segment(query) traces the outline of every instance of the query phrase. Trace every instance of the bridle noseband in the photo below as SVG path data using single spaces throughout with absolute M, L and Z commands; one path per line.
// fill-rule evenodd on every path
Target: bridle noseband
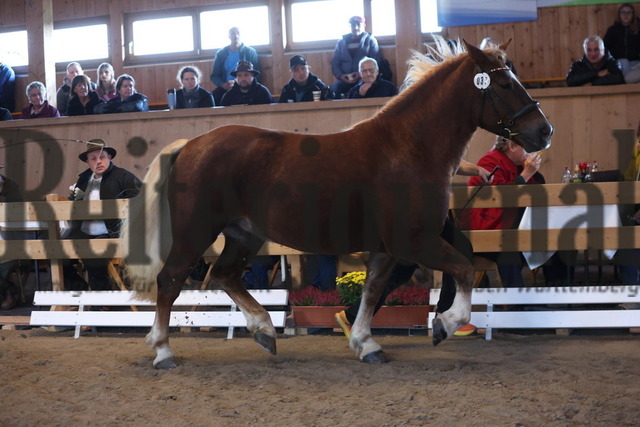
M 518 134 L 511 131 L 511 129 L 517 120 L 523 117 L 531 111 L 539 108 L 539 102 L 532 100 L 517 111 L 514 112 L 510 105 L 505 102 L 496 92 L 493 87 L 492 81 L 485 89 L 480 89 L 482 94 L 482 99 L 483 99 L 479 122 L 482 125 L 484 106 L 486 102 L 487 93 L 488 94 L 498 126 L 503 128 L 497 135 L 501 136 L 506 139 L 510 139 Z M 496 103 L 502 105 L 504 109 L 508 111 L 506 123 L 499 115 Z M 499 71 L 512 71 L 507 67 L 500 67 L 489 70 L 488 74 L 489 74 Z

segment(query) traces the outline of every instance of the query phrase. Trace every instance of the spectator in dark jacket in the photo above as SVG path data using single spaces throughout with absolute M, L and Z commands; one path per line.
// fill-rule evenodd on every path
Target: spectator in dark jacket
M 609 53 L 620 62 L 626 83 L 635 83 L 640 82 L 640 19 L 636 17 L 634 7 L 629 3 L 624 3 L 618 10 L 618 16 L 614 24 L 608 29 L 604 38 L 604 44 Z
M 176 92 L 176 109 L 201 108 L 213 107 L 215 105 L 213 95 L 205 89 L 199 86 L 200 81 L 202 74 L 200 70 L 194 66 L 184 66 L 179 71 L 177 77 L 178 82 L 181 84 L 182 88 Z
M 74 61 L 69 63 L 66 68 L 67 72 L 63 79 L 63 85 L 57 90 L 56 97 L 56 106 L 61 116 L 62 115 L 67 115 L 68 104 L 72 96 L 71 87 L 72 81 L 75 76 L 84 74 L 83 70 L 80 64 Z M 96 84 L 91 81 L 91 90 L 96 90 Z
M 99 104 L 94 109 L 94 114 L 109 113 L 139 112 L 149 110 L 147 98 L 145 95 L 136 92 L 135 87 L 135 81 L 133 77 L 127 74 L 124 74 L 118 77 L 116 85 L 117 96 L 108 102 Z
M 233 87 L 234 83 L 233 77 L 231 73 L 236 67 L 239 61 L 247 61 L 252 63 L 255 70 L 260 71 L 258 59 L 258 55 L 255 49 L 244 44 L 241 40 L 240 28 L 236 27 L 229 28 L 228 36 L 230 40 L 230 44 L 217 51 L 214 60 L 212 72 L 210 78 L 216 87 L 212 93 L 216 104 L 220 106 L 222 97 L 225 93 Z
M 350 90 L 348 96 L 350 98 L 363 98 L 386 97 L 394 96 L 398 94 L 398 90 L 393 83 L 383 79 L 380 76 L 379 68 L 376 59 L 365 57 L 359 62 L 359 70 L 361 77 L 361 82 L 359 83 Z
M 8 65 L 0 62 L 0 107 L 13 112 L 15 105 L 15 71 Z
M 351 33 L 345 35 L 337 42 L 332 59 L 332 71 L 337 80 L 331 84 L 331 89 L 335 94 L 336 97 L 346 96 L 351 88 L 360 81 L 360 77 L 358 69 L 359 61 L 366 56 L 374 58 L 379 62 L 382 58 L 377 41 L 372 35 L 364 31 L 365 25 L 365 18 L 358 16 L 353 16 L 348 20 L 351 27 Z
M 622 70 L 619 62 L 608 53 L 605 54 L 604 43 L 600 36 L 595 35 L 586 38 L 583 43 L 583 46 L 585 54 L 582 59 L 574 62 L 566 78 L 568 86 L 580 86 L 588 84 L 597 85 L 609 85 L 622 84 L 625 82 Z
M 296 102 L 305 102 L 314 101 L 313 92 L 320 92 L 320 100 L 329 100 L 333 99 L 333 93 L 328 86 L 321 81 L 317 76 L 310 72 L 310 68 L 306 59 L 300 55 L 295 55 L 290 60 L 290 68 L 292 76 L 291 80 L 283 87 L 282 92 L 279 98 L 279 103 Z
M 85 75 L 78 75 L 73 78 L 71 85 L 71 91 L 72 95 L 67 107 L 67 116 L 90 115 L 94 114 L 94 108 L 98 105 L 105 102 L 99 97 L 97 92 L 91 89 L 92 85 L 90 79 Z
M 88 164 L 89 168 L 79 175 L 74 191 L 70 199 L 77 200 L 99 200 L 129 198 L 135 197 L 139 193 L 142 183 L 139 178 L 125 169 L 116 166 L 111 162 L 117 153 L 115 149 L 108 146 L 102 139 L 95 139 L 88 142 L 88 149 L 79 155 L 79 159 Z M 110 238 L 119 237 L 119 231 L 120 221 L 116 219 L 110 220 L 96 220 L 72 221 L 70 228 L 66 230 L 62 238 L 79 239 Z M 92 290 L 110 290 L 110 281 L 107 272 L 107 259 L 84 259 L 83 263 L 88 273 L 89 279 L 88 287 Z M 70 263 L 64 266 L 65 283 L 72 289 L 85 288 L 87 285 Z
M 223 95 L 221 102 L 221 106 L 242 105 L 249 105 L 268 104 L 274 102 L 273 96 L 266 87 L 257 82 L 256 77 L 261 73 L 255 70 L 253 64 L 247 61 L 239 61 L 235 70 L 230 73 L 235 78 L 235 83 L 233 87 Z
M 8 121 L 12 120 L 12 113 L 8 110 L 5 108 L 0 107 L 0 121 Z

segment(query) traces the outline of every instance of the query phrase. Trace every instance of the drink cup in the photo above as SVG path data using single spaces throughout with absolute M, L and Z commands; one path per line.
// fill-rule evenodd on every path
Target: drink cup
M 312 94 L 313 94 L 313 98 L 314 102 L 316 102 L 320 101 L 321 97 L 321 91 L 313 91 Z

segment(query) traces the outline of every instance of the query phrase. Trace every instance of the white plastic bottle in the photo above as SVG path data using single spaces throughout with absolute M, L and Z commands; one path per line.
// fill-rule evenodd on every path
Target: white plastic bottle
M 572 177 L 571 171 L 569 170 L 569 166 L 565 166 L 562 175 L 561 179 L 561 183 L 571 183 Z

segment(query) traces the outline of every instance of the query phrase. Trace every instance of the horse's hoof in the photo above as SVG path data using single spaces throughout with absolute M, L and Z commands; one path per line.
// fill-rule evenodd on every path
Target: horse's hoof
M 173 357 L 165 359 L 153 364 L 155 369 L 164 370 L 171 370 L 176 369 L 178 365 Z
M 433 321 L 432 325 L 433 331 L 433 337 L 432 341 L 434 346 L 436 346 L 446 339 L 448 336 L 447 332 L 441 319 L 437 317 Z
M 363 357 L 362 357 L 361 361 L 364 363 L 371 364 L 383 364 L 388 362 L 387 358 L 382 350 L 379 350 L 368 354 Z
M 276 338 L 272 336 L 266 334 L 262 332 L 257 332 L 254 337 L 254 339 L 262 348 L 268 352 L 273 355 L 277 355 L 276 346 Z

